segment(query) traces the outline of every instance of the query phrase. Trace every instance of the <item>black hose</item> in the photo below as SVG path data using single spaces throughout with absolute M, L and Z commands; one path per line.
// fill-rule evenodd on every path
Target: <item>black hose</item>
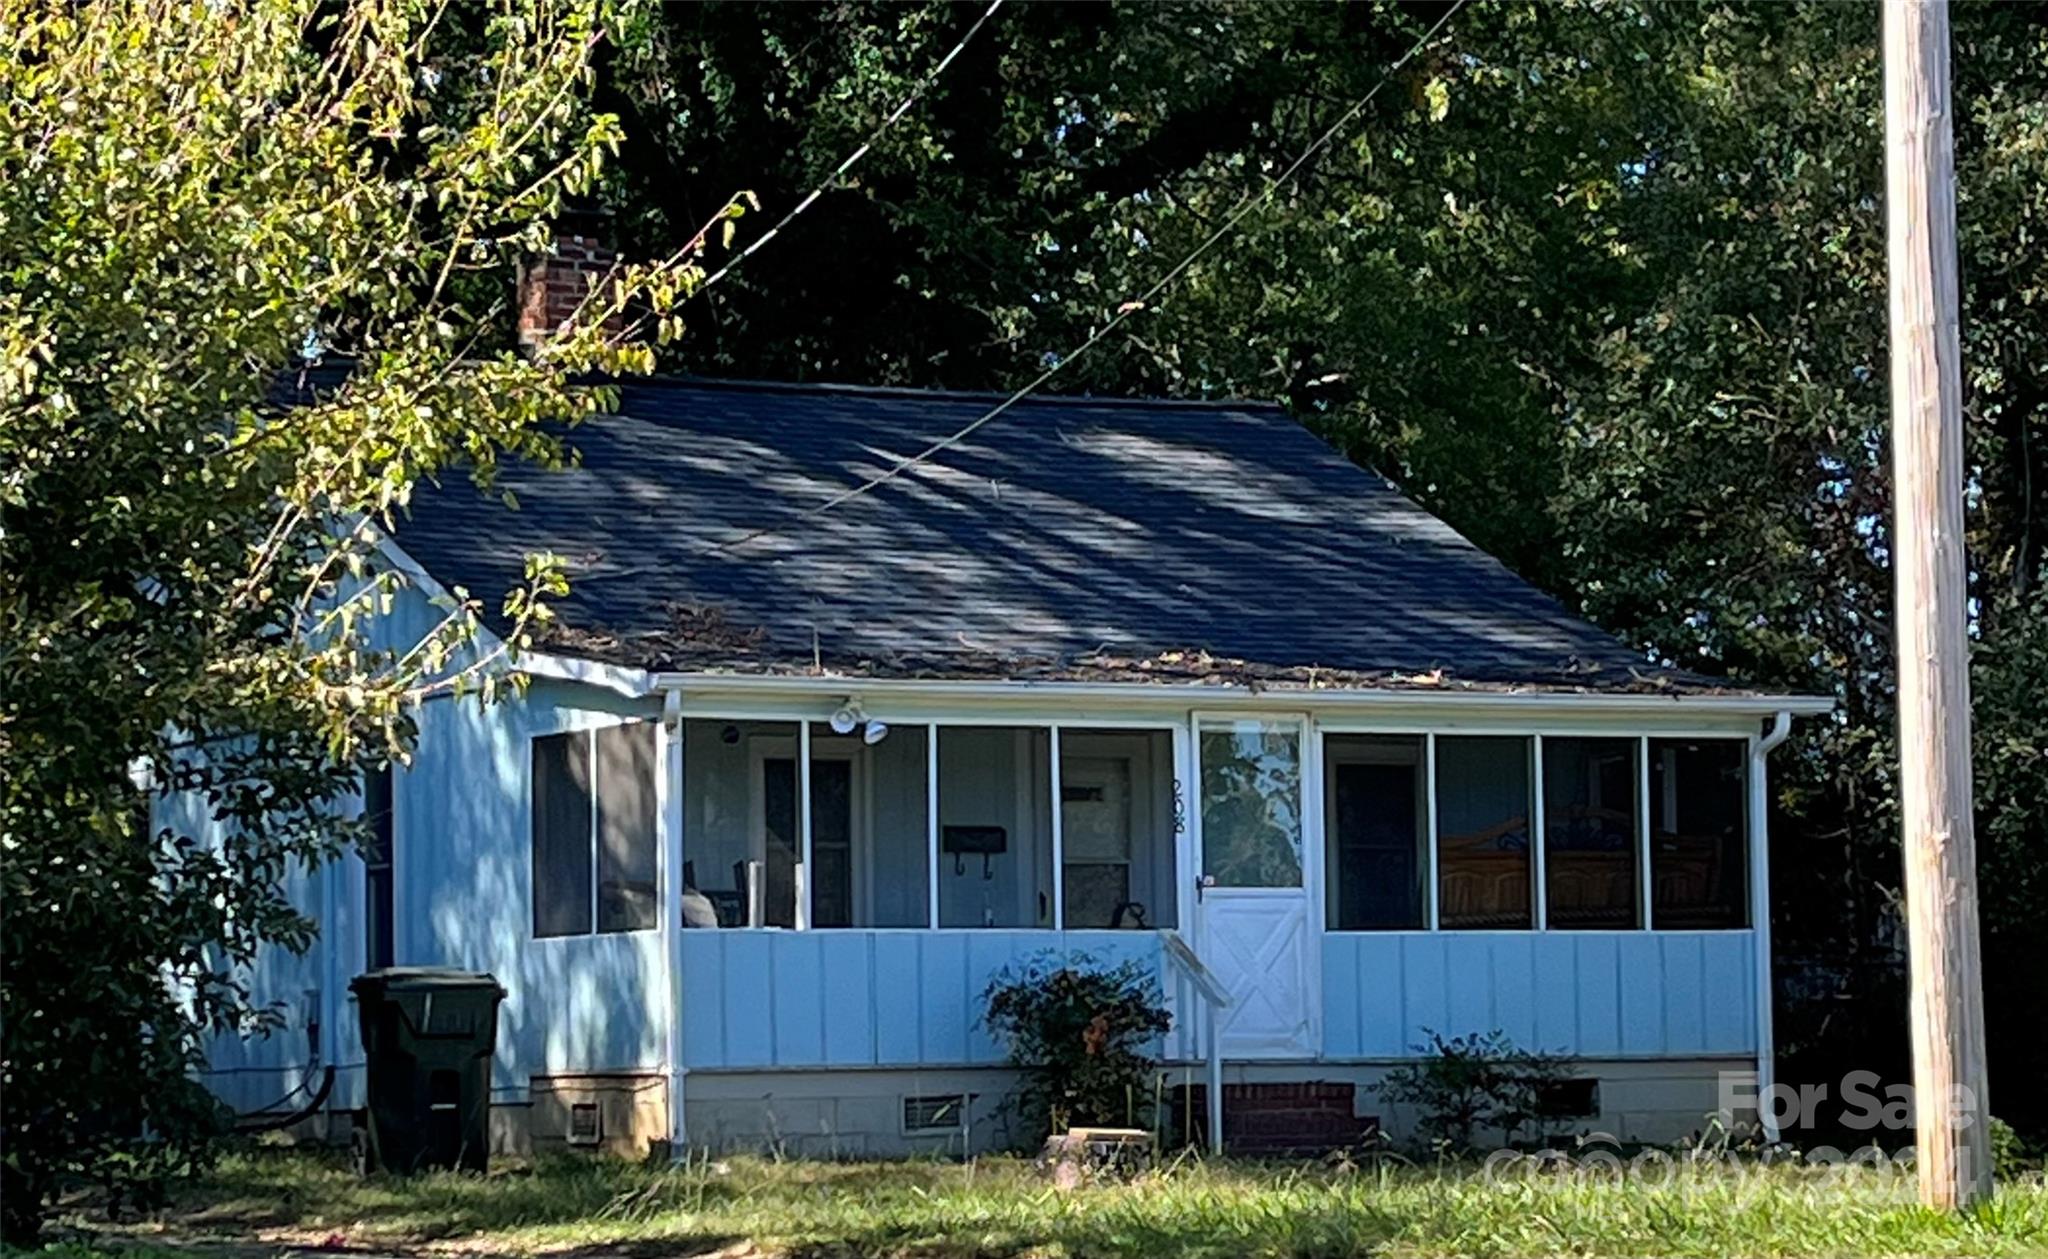
M 333 1087 L 336 1069 L 332 1064 L 323 1068 L 320 1085 L 306 1105 L 295 1112 L 280 1116 L 259 1112 L 237 1117 L 234 1130 L 240 1134 L 250 1134 L 287 1128 L 312 1116 L 323 1107 Z

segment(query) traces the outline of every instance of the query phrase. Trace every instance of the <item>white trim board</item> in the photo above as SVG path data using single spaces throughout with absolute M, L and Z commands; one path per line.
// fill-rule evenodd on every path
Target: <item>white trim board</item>
M 1650 717 L 1669 722 L 1759 719 L 1783 712 L 1812 716 L 1832 711 L 1834 700 L 1820 696 L 1582 692 L 1251 688 L 1237 685 L 896 679 L 697 673 L 652 674 L 655 686 L 683 690 L 686 715 L 752 715 L 755 711 L 786 712 L 855 698 L 886 720 L 890 705 L 908 720 L 938 720 L 995 710 L 1027 710 L 1010 714 L 1012 720 L 1077 727 L 1095 723 L 1086 710 L 1102 711 L 1106 720 L 1129 719 L 1133 710 L 1187 713 L 1313 712 L 1329 732 L 1347 728 L 1352 721 L 1417 720 L 1422 712 L 1437 712 L 1456 721 L 1508 723 L 1525 732 L 1531 721 L 1547 716 L 1569 721 Z M 1035 707 L 1047 714 L 1035 720 L 1026 714 Z

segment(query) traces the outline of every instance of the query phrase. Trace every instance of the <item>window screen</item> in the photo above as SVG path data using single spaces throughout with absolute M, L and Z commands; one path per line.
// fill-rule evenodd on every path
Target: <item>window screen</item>
M 1637 739 L 1580 737 L 1543 739 L 1545 862 L 1548 925 L 1554 929 L 1628 929 L 1640 926 Z
M 939 858 L 939 925 L 943 927 L 1028 929 L 1053 926 L 1049 732 L 1042 728 L 945 727 L 938 736 L 940 853 Z
M 652 723 L 636 722 L 597 730 L 594 735 L 598 807 L 597 902 L 599 932 L 652 929 L 658 922 L 655 774 L 655 727 Z
M 1328 860 L 1331 868 L 1329 923 L 1334 930 L 1418 929 L 1427 926 L 1425 891 L 1429 841 L 1422 775 L 1423 742 L 1419 737 L 1332 735 L 1326 739 Z
M 535 936 L 544 937 L 590 933 L 592 926 L 592 832 L 589 733 L 580 731 L 535 738 L 532 744 L 533 903 Z
M 1660 929 L 1729 929 L 1749 926 L 1747 877 L 1745 743 L 1733 740 L 1652 740 L 1649 746 L 1653 926 Z
M 367 970 L 394 965 L 394 920 L 392 769 L 388 764 L 364 771 L 362 785 L 363 819 L 367 829 L 361 854 L 365 866 L 364 960 Z
M 1508 929 L 1525 930 L 1532 926 L 1532 791 L 1529 742 L 1526 738 L 1487 736 L 1440 736 L 1436 744 L 1440 926 L 1444 930 Z
M 1065 927 L 1074 930 L 1173 927 L 1179 880 L 1176 874 L 1175 791 L 1171 734 L 1161 731 L 1067 729 L 1060 731 L 1059 811 L 1063 837 L 1061 881 Z

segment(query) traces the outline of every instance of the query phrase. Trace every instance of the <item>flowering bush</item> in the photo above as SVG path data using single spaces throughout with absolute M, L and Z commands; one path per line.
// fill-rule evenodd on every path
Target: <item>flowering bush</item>
M 1105 968 L 1084 955 L 1048 951 L 997 974 L 985 992 L 985 1026 L 1008 1046 L 1010 1058 L 1025 1074 L 1017 1101 L 1025 1121 L 1044 1135 L 1080 1126 L 1143 1126 L 1150 1114 L 1149 1085 L 1156 1066 L 1150 1050 L 1153 1040 L 1170 1029 L 1171 1019 L 1151 970 L 1133 960 Z

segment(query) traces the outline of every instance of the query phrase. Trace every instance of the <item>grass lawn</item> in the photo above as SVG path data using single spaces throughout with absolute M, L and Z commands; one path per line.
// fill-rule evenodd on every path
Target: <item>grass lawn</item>
M 248 1254 L 296 1247 L 405 1252 L 655 1256 L 954 1257 L 1095 1256 L 1782 1255 L 2048 1255 L 2048 1189 L 2038 1180 L 2005 1188 L 1994 1201 L 1965 1216 L 1938 1215 L 1910 1203 L 1911 1182 L 1870 1170 L 1709 1169 L 1627 1184 L 1594 1177 L 1484 1177 L 1472 1170 L 1363 1169 L 1184 1162 L 1125 1183 L 1056 1190 L 1025 1162 L 812 1163 L 735 1159 L 676 1168 L 564 1160 L 473 1177 L 360 1180 L 337 1158 L 286 1151 L 234 1155 L 207 1179 L 185 1188 L 161 1218 L 116 1224 L 79 1215 L 63 1219 L 52 1259 L 114 1251 Z

